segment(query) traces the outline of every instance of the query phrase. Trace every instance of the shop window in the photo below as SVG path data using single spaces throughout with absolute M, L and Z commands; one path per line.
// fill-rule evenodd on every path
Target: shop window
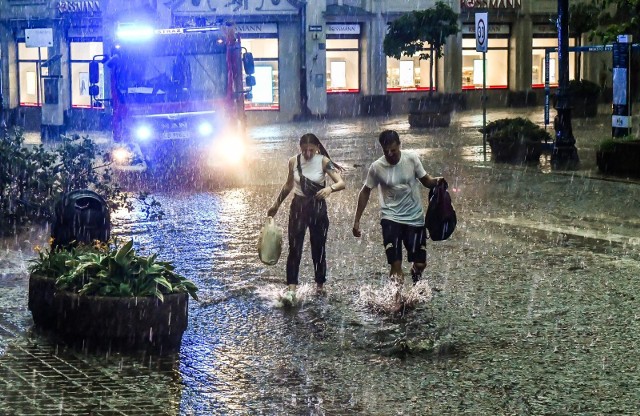
M 355 38 L 329 38 L 329 34 L 326 43 L 326 48 L 327 70 L 326 74 L 327 90 L 328 93 L 342 92 L 355 93 L 359 92 L 360 81 L 359 58 L 359 39 Z
M 25 42 L 18 42 L 18 66 L 19 88 L 19 98 L 20 106 L 41 106 L 42 104 L 44 95 L 41 81 L 41 76 L 48 75 L 48 69 L 41 67 L 41 64 L 48 59 L 48 48 L 27 48 Z
M 490 36 L 486 56 L 486 87 L 490 89 L 500 89 L 508 87 L 508 39 L 504 38 L 491 38 Z M 462 89 L 471 89 L 482 88 L 483 84 L 483 53 L 475 51 L 476 45 L 476 41 L 472 38 L 463 38 L 462 67 Z
M 403 56 L 400 60 L 391 57 L 387 57 L 387 92 L 402 91 L 429 90 L 431 84 L 429 76 L 430 74 L 430 60 L 424 59 L 419 59 L 420 54 L 416 54 L 412 57 L 407 57 Z M 433 88 L 436 89 L 435 80 L 435 66 L 434 64 L 433 77 Z M 428 43 L 425 48 L 421 53 L 429 53 L 428 48 Z
M 532 88 L 543 88 L 545 81 L 545 48 L 558 47 L 558 39 L 557 38 L 533 38 L 532 43 Z M 558 77 L 559 71 L 558 52 L 553 52 L 549 54 L 549 82 L 551 87 L 557 87 L 559 82 Z M 569 79 L 575 79 L 575 52 L 569 52 Z M 569 39 L 569 47 L 575 46 L 575 39 Z
M 279 110 L 279 75 L 278 52 L 278 38 L 241 38 L 242 46 L 249 52 L 253 54 L 255 65 L 255 71 L 254 76 L 256 80 L 256 84 L 252 89 L 252 100 L 245 100 L 245 110 Z
M 89 63 L 95 56 L 103 54 L 103 46 L 102 42 L 88 41 L 70 41 L 71 93 L 71 106 L 75 108 L 92 108 L 91 101 L 88 91 L 89 85 Z M 100 94 L 97 98 L 102 100 L 104 92 L 104 79 L 103 66 L 99 65 L 100 77 L 98 85 L 100 89 Z M 102 108 L 102 106 L 92 107 L 95 108 Z

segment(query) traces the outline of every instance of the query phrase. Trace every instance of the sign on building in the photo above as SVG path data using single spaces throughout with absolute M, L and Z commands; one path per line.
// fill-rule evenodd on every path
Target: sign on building
M 34 29 L 25 29 L 25 41 L 26 47 L 53 47 L 53 32 L 52 28 L 36 28 Z

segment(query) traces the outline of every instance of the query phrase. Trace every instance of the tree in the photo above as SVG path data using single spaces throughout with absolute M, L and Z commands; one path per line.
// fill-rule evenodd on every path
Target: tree
M 582 35 L 594 31 L 598 26 L 598 18 L 600 14 L 600 8 L 592 3 L 575 3 L 570 5 L 569 12 L 569 27 L 570 31 L 576 38 L 576 46 L 582 46 Z M 575 80 L 581 80 L 581 53 L 579 50 L 576 54 L 576 73 Z
M 443 56 L 442 50 L 448 37 L 458 33 L 459 29 L 457 24 L 458 16 L 448 4 L 438 1 L 433 8 L 407 13 L 390 23 L 388 32 L 385 37 L 383 44 L 384 55 L 399 59 L 403 56 L 412 57 L 419 52 L 419 59 L 429 59 L 430 95 L 433 90 L 433 73 L 434 57 L 439 58 Z M 423 52 L 425 43 L 429 44 L 428 53 Z

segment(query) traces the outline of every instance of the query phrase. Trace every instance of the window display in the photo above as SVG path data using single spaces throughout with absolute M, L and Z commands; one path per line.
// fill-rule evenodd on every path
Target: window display
M 543 88 L 545 81 L 545 48 L 557 48 L 558 42 L 557 37 L 553 38 L 541 38 L 540 37 L 532 39 L 532 88 Z M 549 54 L 549 78 L 550 86 L 557 87 L 558 83 L 557 75 L 559 71 L 558 55 L 556 51 Z M 569 52 L 569 78 L 574 80 L 575 74 L 575 52 Z M 569 38 L 569 47 L 575 46 L 575 39 Z
M 247 52 L 252 53 L 255 61 L 255 71 L 254 76 L 256 80 L 256 84 L 252 89 L 253 98 L 250 100 L 245 100 L 245 110 L 279 110 L 279 67 L 278 42 L 277 33 L 268 35 L 244 34 L 241 39 L 242 47 L 246 48 Z M 249 36 L 277 36 L 266 38 L 260 37 L 256 38 Z
M 429 90 L 430 86 L 429 77 L 429 60 L 419 59 L 419 54 L 415 54 L 412 58 L 403 56 L 400 60 L 391 57 L 387 57 L 387 92 L 402 91 Z M 428 44 L 426 44 L 422 53 L 428 53 Z M 433 84 L 435 89 L 435 67 L 434 70 L 434 80 Z
M 327 66 L 326 80 L 327 78 L 327 92 L 348 92 L 355 93 L 359 92 L 360 75 L 359 66 L 359 39 L 330 38 L 327 34 L 326 48 Z
M 486 87 L 492 89 L 508 88 L 508 39 L 504 38 L 490 38 L 486 55 Z M 483 56 L 482 52 L 475 52 L 476 42 L 474 38 L 463 38 L 462 67 L 462 89 L 471 89 L 482 88 L 483 84 L 482 64 Z
M 70 41 L 70 48 L 71 88 L 71 106 L 74 108 L 92 108 L 91 103 L 91 98 L 88 93 L 89 81 L 88 77 L 89 67 L 89 63 L 95 56 L 103 54 L 103 46 L 102 42 L 96 41 Z M 100 79 L 98 85 L 100 89 L 100 94 L 96 98 L 100 99 L 104 97 L 104 79 L 103 66 L 99 65 L 100 75 Z M 103 108 L 101 105 L 93 108 Z
M 48 59 L 48 48 L 27 48 L 25 42 L 18 42 L 18 66 L 19 88 L 19 98 L 20 106 L 41 106 L 43 101 L 43 90 L 42 85 L 39 81 L 42 75 L 47 75 L 47 68 L 42 68 L 41 64 Z M 40 49 L 40 56 L 37 54 Z

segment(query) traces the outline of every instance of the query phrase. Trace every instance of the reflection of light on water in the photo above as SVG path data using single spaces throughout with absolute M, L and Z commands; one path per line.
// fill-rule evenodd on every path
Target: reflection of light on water
M 227 221 L 236 223 L 239 222 L 245 223 L 247 212 L 247 191 L 240 189 L 234 189 L 226 192 L 221 195 L 219 210 L 220 208 L 220 221 Z

